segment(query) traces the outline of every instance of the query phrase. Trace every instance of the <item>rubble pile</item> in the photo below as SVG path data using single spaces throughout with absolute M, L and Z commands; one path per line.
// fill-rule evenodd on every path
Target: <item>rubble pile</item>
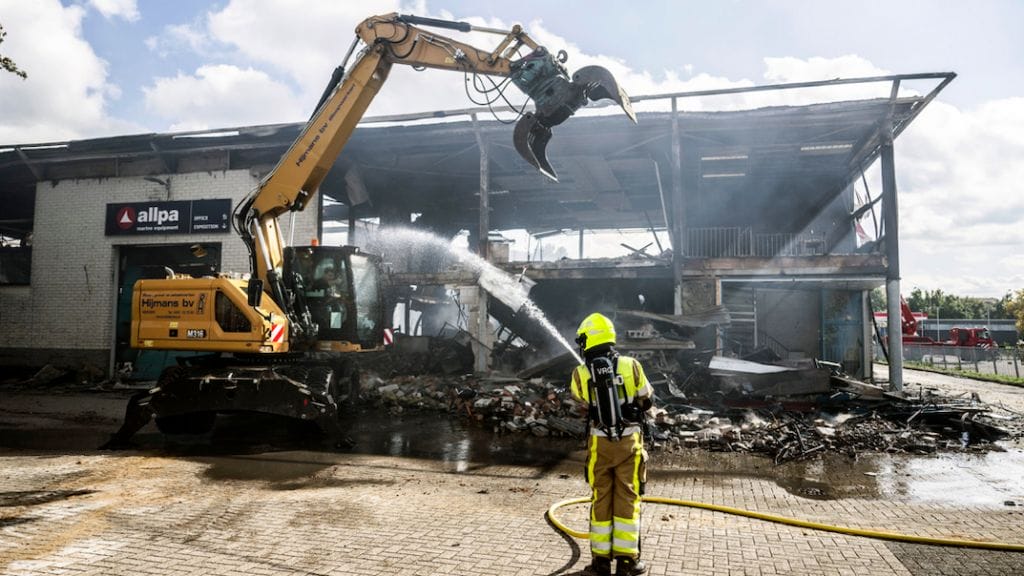
M 710 398 L 685 400 L 656 385 L 659 402 L 651 414 L 647 428 L 655 449 L 673 451 L 692 449 L 761 453 L 780 463 L 808 458 L 823 452 L 844 453 L 852 457 L 865 452 L 909 453 L 923 454 L 939 451 L 982 451 L 994 448 L 993 439 L 1021 437 L 1022 416 L 990 415 L 995 408 L 984 405 L 976 396 L 967 401 L 934 397 L 902 398 L 890 395 L 868 398 L 851 398 L 847 389 L 837 388 L 829 396 L 761 399 L 758 407 L 737 407 L 736 399 L 713 394 Z M 525 433 L 543 437 L 585 437 L 587 425 L 578 402 L 570 397 L 565 383 L 542 378 L 443 376 L 438 375 L 398 376 L 386 380 L 367 374 L 361 383 L 361 400 L 370 405 L 397 415 L 412 410 L 441 411 L 479 424 L 497 434 Z
M 852 457 L 865 452 L 910 453 L 924 454 L 942 450 L 984 450 L 991 447 L 990 441 L 1004 436 L 999 429 L 969 417 L 951 420 L 922 418 L 916 422 L 902 420 L 905 409 L 892 406 L 881 406 L 859 413 L 799 412 L 774 409 L 732 411 L 725 416 L 699 409 L 673 416 L 668 411 L 657 411 L 652 437 L 670 450 L 698 447 L 715 451 L 755 452 L 765 454 L 778 463 L 806 458 L 821 452 L 845 453 Z M 970 414 L 970 410 L 958 411 L 950 408 L 949 414 Z
M 479 379 L 467 376 L 445 378 L 440 376 L 429 375 L 425 376 L 401 376 L 385 380 L 372 376 L 363 379 L 360 388 L 361 399 L 370 405 L 384 408 L 393 414 L 400 414 L 410 410 L 441 410 L 468 419 L 490 428 L 496 433 L 513 433 L 526 432 L 538 436 L 581 436 L 585 431 L 585 421 L 579 415 L 579 404 L 569 396 L 564 388 L 539 378 L 524 380 L 516 378 L 487 378 Z

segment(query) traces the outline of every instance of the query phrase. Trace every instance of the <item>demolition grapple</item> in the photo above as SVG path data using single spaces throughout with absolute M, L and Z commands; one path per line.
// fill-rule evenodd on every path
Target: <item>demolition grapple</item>
M 629 98 L 608 70 L 599 66 L 585 66 L 570 77 L 563 64 L 568 58 L 563 50 L 556 56 L 535 42 L 516 24 L 510 31 L 476 26 L 469 23 L 406 15 L 393 14 L 368 20 L 357 31 L 368 44 L 383 44 L 389 47 L 388 56 L 392 61 L 417 66 L 444 68 L 476 73 L 506 76 L 534 102 L 535 110 L 521 117 L 514 130 L 514 147 L 527 162 L 552 179 L 557 180 L 555 172 L 546 156 L 546 149 L 551 136 L 551 128 L 563 122 L 589 101 L 609 99 L 619 104 L 632 121 L 637 122 Z M 415 26 L 426 26 L 451 29 L 463 32 L 485 32 L 505 36 L 497 48 L 490 52 L 424 31 Z M 532 51 L 516 61 L 511 59 L 523 45 Z
M 514 131 L 514 147 L 524 159 L 553 180 L 557 180 L 556 174 L 546 156 L 546 148 L 552 134 L 551 128 L 563 122 L 589 101 L 608 99 L 615 101 L 633 122 L 637 121 L 629 98 L 608 70 L 599 66 L 586 66 L 577 71 L 570 80 L 564 65 L 565 55 L 562 51 L 557 58 L 543 47 L 539 47 L 526 57 L 511 63 L 511 81 L 535 102 L 535 111 L 527 113 L 518 121 Z

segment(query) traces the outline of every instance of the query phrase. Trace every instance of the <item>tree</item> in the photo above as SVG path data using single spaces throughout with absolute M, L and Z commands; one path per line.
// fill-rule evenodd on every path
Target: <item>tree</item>
M 1021 289 L 1011 296 L 1007 294 L 1005 307 L 1007 311 L 1011 313 L 1016 320 L 1016 327 L 1019 334 L 1024 334 L 1024 289 Z
M 27 73 L 19 68 L 15 62 L 8 57 L 0 55 L 0 67 L 7 71 L 19 76 L 23 79 L 27 79 Z M 1 44 L 6 36 L 6 34 L 1 23 L 0 25 L 0 42 Z
M 870 300 L 872 312 L 885 312 L 887 309 L 887 300 L 885 287 L 877 287 L 872 290 L 870 294 Z
M 958 319 L 1010 319 L 1015 317 L 1007 309 L 1007 303 L 1011 298 L 1009 293 L 1001 299 L 989 298 L 964 297 L 943 293 L 941 289 L 933 291 L 925 291 L 915 288 L 906 299 L 912 311 L 927 313 L 932 316 L 953 320 Z

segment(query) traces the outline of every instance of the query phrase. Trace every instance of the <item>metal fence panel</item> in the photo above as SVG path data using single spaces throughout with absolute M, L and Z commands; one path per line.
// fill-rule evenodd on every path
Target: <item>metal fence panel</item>
M 987 348 L 938 345 L 920 345 L 908 344 L 903 347 L 905 362 L 916 363 L 944 370 L 971 372 L 1020 378 L 1024 368 L 1021 350 L 1013 348 Z M 881 359 L 881 349 L 875 346 L 875 359 Z

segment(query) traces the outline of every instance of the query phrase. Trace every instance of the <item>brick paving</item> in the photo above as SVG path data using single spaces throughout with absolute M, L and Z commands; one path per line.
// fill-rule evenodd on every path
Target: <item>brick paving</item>
M 0 574 L 9 575 L 412 575 L 577 575 L 590 560 L 586 542 L 565 538 L 550 527 L 542 514 L 556 500 L 586 495 L 579 450 L 560 463 L 537 467 L 396 456 L 291 450 L 236 454 L 171 455 L 160 449 L 110 453 L 89 450 L 0 448 Z M 679 457 L 656 457 L 647 493 L 658 496 L 710 502 L 826 523 L 933 536 L 988 539 L 1024 544 L 1024 487 L 1019 483 L 998 484 L 971 468 L 982 457 L 964 456 L 953 468 L 911 466 L 904 457 L 863 458 L 855 463 L 829 459 L 777 467 L 756 456 L 695 452 Z M 649 504 L 644 507 L 644 555 L 654 576 L 815 574 L 980 575 L 1024 574 L 1024 553 L 925 546 L 846 536 L 695 509 Z M 1020 470 L 1024 457 L 1019 449 L 987 456 L 986 465 Z M 942 483 L 959 476 L 975 498 L 942 497 Z M 586 506 L 563 508 L 559 518 L 577 529 L 585 528 Z M 832 491 L 824 497 L 802 496 L 798 482 L 818 479 Z M 0 447 L 6 424 L 14 418 L 0 408 Z M 931 486 L 931 492 L 916 492 L 916 485 Z

